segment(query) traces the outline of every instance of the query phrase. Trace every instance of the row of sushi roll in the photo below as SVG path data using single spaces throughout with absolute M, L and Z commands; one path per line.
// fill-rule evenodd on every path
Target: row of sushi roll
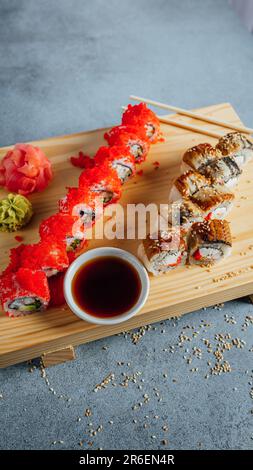
M 220 138 L 217 145 L 213 147 L 208 143 L 195 146 L 187 150 L 183 156 L 181 168 L 183 172 L 174 182 L 170 194 L 168 214 L 168 230 L 160 230 L 157 237 L 150 234 L 141 244 L 139 248 L 139 256 L 143 261 L 147 269 L 155 275 L 165 273 L 185 264 L 212 265 L 230 255 L 232 247 L 232 239 L 229 224 L 225 219 L 233 205 L 234 195 L 231 189 L 236 186 L 245 164 L 253 158 L 253 143 L 243 135 L 237 132 L 232 132 Z
M 10 251 L 10 262 L 8 266 L 0 276 L 0 298 L 2 306 L 7 315 L 14 317 L 25 314 L 43 310 L 48 306 L 50 299 L 49 281 L 59 273 L 64 273 L 71 262 L 87 244 L 85 237 L 86 230 L 94 224 L 97 198 L 105 206 L 118 201 L 121 195 L 123 184 L 136 172 L 136 165 L 145 160 L 151 144 L 163 140 L 160 128 L 160 123 L 155 114 L 142 103 L 133 106 L 129 105 L 122 116 L 122 123 L 104 134 L 105 139 L 109 145 L 100 147 L 95 156 L 80 175 L 78 187 L 67 188 L 67 194 L 59 202 L 59 209 L 57 213 L 42 221 L 39 228 L 40 241 L 34 244 L 20 245 Z

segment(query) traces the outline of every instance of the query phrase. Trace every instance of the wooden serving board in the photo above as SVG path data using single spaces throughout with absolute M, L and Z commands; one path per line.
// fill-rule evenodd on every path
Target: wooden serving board
M 13 319 L 8 318 L 2 311 L 0 315 L 0 367 L 4 367 L 40 356 L 56 350 L 61 350 L 70 345 L 74 346 L 174 316 L 178 316 L 197 309 L 253 293 L 253 251 L 250 247 L 253 233 L 253 160 L 246 167 L 236 191 L 236 202 L 229 218 L 234 239 L 232 256 L 222 263 L 209 270 L 198 267 L 189 268 L 184 267 L 160 277 L 151 277 L 151 285 L 149 298 L 142 310 L 135 317 L 124 323 L 111 326 L 98 326 L 87 323 L 76 316 L 66 307 L 51 309 L 43 313 L 39 313 Z M 125 185 L 121 202 L 124 206 L 128 203 L 167 203 L 168 191 L 174 177 L 179 174 L 179 169 L 183 152 L 189 147 L 205 141 L 215 144 L 215 139 L 167 125 L 162 125 L 166 141 L 153 146 L 147 160 L 141 167 L 144 175 L 135 177 Z M 103 136 L 105 129 L 82 133 L 33 142 L 42 148 L 53 163 L 54 178 L 51 184 L 43 193 L 34 194 L 31 198 L 35 212 L 35 216 L 29 226 L 18 234 L 23 236 L 25 243 L 38 241 L 38 228 L 40 221 L 56 211 L 58 199 L 65 194 L 65 186 L 76 185 L 80 171 L 69 164 L 69 156 L 75 154 L 81 149 L 88 154 L 94 154 L 98 147 L 104 143 Z M 239 124 L 240 120 L 229 103 L 202 108 L 200 112 L 217 118 Z M 15 234 L 0 234 L 0 267 L 4 268 L 8 261 L 9 248 L 16 246 Z M 114 245 L 130 251 L 136 255 L 138 240 L 99 240 L 90 242 L 89 248 L 105 245 Z M 214 130 L 222 132 L 221 128 L 181 116 L 175 118 Z M 156 171 L 153 164 L 156 160 L 160 162 L 160 167 Z M 2 148 L 0 154 L 0 158 L 6 153 L 7 148 Z M 0 190 L 0 198 L 6 194 L 6 190 Z

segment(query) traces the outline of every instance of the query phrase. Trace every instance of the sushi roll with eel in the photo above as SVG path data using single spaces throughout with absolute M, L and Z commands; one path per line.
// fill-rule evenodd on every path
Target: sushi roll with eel
M 179 225 L 185 229 L 189 229 L 194 222 L 201 222 L 205 220 L 217 219 L 221 220 L 225 218 L 231 209 L 234 201 L 234 194 L 230 192 L 226 192 L 221 188 L 220 190 L 210 187 L 202 187 L 199 191 L 195 192 L 193 196 L 189 197 L 183 197 L 169 206 L 168 213 L 168 221 L 170 225 L 175 226 Z
M 155 113 L 147 107 L 145 103 L 138 103 L 140 104 L 133 105 L 129 104 L 124 112 L 122 116 L 122 124 L 127 125 L 134 126 L 141 129 L 145 133 L 145 137 L 152 143 L 155 143 L 162 140 L 162 135 L 160 127 L 160 123 Z
M 76 224 L 76 219 L 70 215 L 62 213 L 57 213 L 42 221 L 39 228 L 39 233 L 42 240 L 47 239 L 51 240 L 55 240 L 64 243 L 67 251 L 74 251 L 80 248 L 83 243 L 84 239 L 84 226 L 79 227 L 79 224 Z
M 203 173 L 203 169 L 218 158 L 221 158 L 222 156 L 221 152 L 216 148 L 214 148 L 211 144 L 207 143 L 203 143 L 188 149 L 183 156 L 183 160 L 181 169 L 182 171 L 193 170 Z
M 8 316 L 15 317 L 25 314 L 28 314 L 44 310 L 48 305 L 50 298 L 49 288 L 46 275 L 41 271 L 32 270 L 24 268 L 20 268 L 16 273 L 11 273 L 0 276 L 0 299 L 3 309 Z
M 222 154 L 224 157 L 227 156 L 233 157 L 239 167 L 241 167 L 253 158 L 253 142 L 244 135 L 238 132 L 233 132 L 227 134 L 219 139 L 219 141 L 216 147 Z
M 190 228 L 193 223 L 203 221 L 205 218 L 205 213 L 202 209 L 192 202 L 190 198 L 182 198 L 182 200 L 175 202 L 169 206 L 168 211 L 168 222 L 172 227 L 176 227 L 180 226 L 182 229 L 187 230 Z
M 169 200 L 170 203 L 174 202 L 178 200 L 182 200 L 185 197 L 191 197 L 202 188 L 210 186 L 211 182 L 209 179 L 193 170 L 189 170 L 181 175 L 175 180 L 170 193 Z
M 135 171 L 135 158 L 130 152 L 129 148 L 125 146 L 118 146 L 114 145 L 116 146 L 106 147 L 107 146 L 100 147 L 94 158 L 96 165 L 102 165 L 107 164 L 113 169 L 117 172 L 118 177 L 123 185 L 130 177 L 134 175 Z
M 96 166 L 92 169 L 84 170 L 81 174 L 79 178 L 79 186 L 80 190 L 85 189 L 89 189 L 92 194 L 97 197 L 101 198 L 103 205 L 106 205 L 110 203 L 114 203 L 118 201 L 121 195 L 121 182 L 117 174 L 116 170 L 112 168 L 108 165 L 104 164 L 105 165 Z
M 234 158 L 230 156 L 225 156 L 227 157 L 220 158 L 213 161 L 206 166 L 197 170 L 202 174 L 211 180 L 213 184 L 226 186 L 228 188 L 232 188 L 237 185 L 240 174 L 241 175 L 242 171 L 236 162 Z
M 224 219 L 227 215 L 231 209 L 233 204 L 234 198 L 234 194 L 230 192 L 226 192 L 222 189 L 224 188 L 203 187 L 190 198 L 192 202 L 200 208 L 205 214 L 205 219 Z
M 212 220 L 194 224 L 191 228 L 188 240 L 188 246 L 189 256 L 188 260 L 189 264 L 208 265 L 212 265 L 231 255 L 232 243 L 232 239 L 229 225 L 226 220 Z
M 150 235 L 140 244 L 138 251 L 138 256 L 143 262 L 148 271 L 156 275 L 169 272 L 179 266 L 185 264 L 187 256 L 186 242 L 179 229 L 174 230 L 158 231 L 158 237 L 154 238 Z
M 114 127 L 109 131 L 104 134 L 104 138 L 108 141 L 109 146 L 126 146 L 134 157 L 136 163 L 140 163 L 146 159 L 148 152 L 150 148 L 150 143 L 144 133 L 142 129 L 132 126 L 123 125 L 119 125 Z

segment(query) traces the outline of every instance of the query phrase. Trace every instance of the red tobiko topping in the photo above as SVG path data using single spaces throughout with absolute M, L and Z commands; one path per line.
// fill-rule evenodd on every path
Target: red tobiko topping
M 111 183 L 117 185 L 121 185 L 120 181 L 115 170 L 110 167 L 109 165 L 103 164 L 104 165 L 96 166 L 93 168 L 82 172 L 79 178 L 79 186 L 82 190 L 82 188 L 88 188 L 92 189 L 92 186 L 101 183 Z
M 57 236 L 57 232 L 65 232 L 66 235 L 71 229 L 71 228 L 74 222 L 74 218 L 71 216 L 67 214 L 60 213 L 56 213 L 41 222 L 39 229 L 39 232 L 41 239 L 46 238 L 56 233 L 56 237 Z
M 43 240 L 36 244 L 20 245 L 16 250 L 16 266 L 17 264 L 21 267 L 32 269 L 44 269 L 51 268 L 56 270 L 61 271 L 67 268 L 69 264 L 69 262 L 66 251 L 65 246 L 61 243 L 55 241 L 47 240 Z
M 47 279 L 44 272 L 40 271 L 32 270 L 24 268 L 20 268 L 16 274 L 16 279 L 22 288 L 27 290 L 29 292 L 36 293 L 40 297 L 49 300 L 49 293 Z
M 119 125 L 112 128 L 107 132 L 104 135 L 105 140 L 107 140 L 108 144 L 111 145 L 118 145 L 118 143 L 119 139 L 123 136 L 127 136 L 133 140 L 138 139 L 144 141 L 148 143 L 148 139 L 144 130 L 143 127 L 136 126 L 132 125 Z
M 53 276 L 48 279 L 49 290 L 50 292 L 50 301 L 49 306 L 52 307 L 59 307 L 65 304 L 65 300 L 63 286 L 64 282 L 65 272 L 61 272 L 63 273 L 58 273 L 57 275 Z
M 42 299 L 46 306 L 49 300 L 50 296 L 47 279 L 46 275 L 40 270 L 33 270 L 24 268 L 20 268 L 15 272 L 3 273 L 0 277 L 0 298 L 3 307 L 7 301 L 8 302 L 14 300 L 18 297 L 26 297 L 32 295 L 36 296 Z M 12 315 L 10 311 L 7 310 L 7 314 Z
M 121 182 L 118 176 L 116 171 L 106 162 L 101 165 L 88 170 L 84 170 L 81 174 L 79 178 L 79 186 L 81 190 L 87 188 L 89 188 L 93 194 L 94 200 L 97 195 L 96 190 L 99 191 L 100 189 L 109 191 L 113 193 L 113 198 L 109 203 L 114 203 L 120 198 L 121 194 Z
M 122 125 L 132 125 L 140 128 L 145 131 L 149 141 L 153 143 L 163 139 L 161 137 L 160 123 L 155 113 L 147 107 L 145 103 L 138 103 L 140 104 L 133 105 L 129 104 L 127 108 L 124 112 L 122 116 Z M 149 136 L 148 126 L 153 127 L 153 131 Z
M 64 271 L 54 276 L 48 278 L 48 282 L 50 293 L 50 302 L 49 307 L 58 307 L 63 305 L 66 303 L 65 301 L 63 285 L 66 269 Z M 67 253 L 70 264 L 75 260 L 88 245 L 88 240 L 83 240 L 78 248 L 75 252 L 71 251 Z
M 16 236 L 14 237 L 17 242 L 22 242 L 23 241 L 23 237 L 21 236 Z
M 94 159 L 87 155 L 86 155 L 81 151 L 80 151 L 77 156 L 72 156 L 71 155 L 70 160 L 73 166 L 78 167 L 84 169 L 88 169 L 93 167 L 94 165 Z
M 59 208 L 61 213 L 66 213 L 72 216 L 74 207 L 80 204 L 86 204 L 93 208 L 94 208 L 95 202 L 95 195 L 87 188 L 78 188 L 72 187 L 74 188 L 68 188 L 68 192 L 66 196 L 59 201 Z
M 22 255 L 22 266 L 30 268 L 39 269 L 48 268 L 57 269 L 58 271 L 62 271 L 69 266 L 69 262 L 65 247 L 62 243 L 57 243 L 56 241 L 48 240 L 43 240 L 33 245 L 26 245 L 26 246 Z
M 194 259 L 198 261 L 202 259 L 202 256 L 199 249 L 197 249 L 193 255 Z
M 22 254 L 25 246 L 26 245 L 22 244 L 17 247 L 10 250 L 10 259 L 9 264 L 4 271 L 3 274 L 6 274 L 13 273 L 18 270 L 18 269 L 21 265 Z
M 129 148 L 123 145 L 119 146 L 114 146 L 108 147 L 104 146 L 100 147 L 95 156 L 95 163 L 98 165 L 104 164 L 107 165 L 107 163 L 112 163 L 116 160 L 125 159 L 129 160 L 127 161 L 132 165 L 133 169 L 135 165 L 135 160 L 133 155 L 130 153 Z
M 136 145 L 140 146 L 142 150 L 142 153 L 136 157 L 135 155 L 135 162 L 139 163 L 145 160 L 147 156 L 148 152 L 150 148 L 150 144 L 147 137 L 145 135 L 144 129 L 140 127 L 128 126 L 120 125 L 122 126 L 117 126 L 113 128 L 107 133 L 105 134 L 105 138 L 108 142 L 110 146 L 126 146 L 134 156 L 134 150 L 131 148 Z
M 142 176 L 144 172 L 142 171 L 144 170 L 140 170 L 135 173 L 139 176 Z
M 9 191 L 18 193 L 23 195 L 27 195 L 33 192 L 38 192 L 44 190 L 52 178 L 52 171 L 50 162 L 40 148 L 27 144 L 16 144 L 14 148 L 7 152 L 0 165 L 0 185 L 6 187 Z
M 74 225 L 76 218 L 75 218 L 68 214 L 62 213 L 57 213 L 46 219 L 40 224 L 39 231 L 41 239 L 51 239 L 61 241 L 65 243 L 68 236 L 72 236 L 73 230 Z

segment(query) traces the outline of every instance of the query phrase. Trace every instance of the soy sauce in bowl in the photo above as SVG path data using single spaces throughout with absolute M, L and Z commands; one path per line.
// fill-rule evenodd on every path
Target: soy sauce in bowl
M 148 297 L 150 285 L 148 273 L 142 263 L 131 252 L 114 247 L 101 247 L 86 251 L 74 260 L 69 267 L 64 278 L 64 293 L 65 299 L 72 312 L 82 319 L 88 322 L 100 325 L 114 325 L 128 320 L 141 310 L 145 303 Z
M 72 291 L 74 299 L 79 308 L 91 315 L 96 317 L 103 318 L 115 317 L 131 310 L 138 301 L 141 293 L 142 285 L 139 274 L 133 265 L 126 260 L 117 256 L 101 256 L 88 261 L 80 266 L 73 278 L 72 283 Z

